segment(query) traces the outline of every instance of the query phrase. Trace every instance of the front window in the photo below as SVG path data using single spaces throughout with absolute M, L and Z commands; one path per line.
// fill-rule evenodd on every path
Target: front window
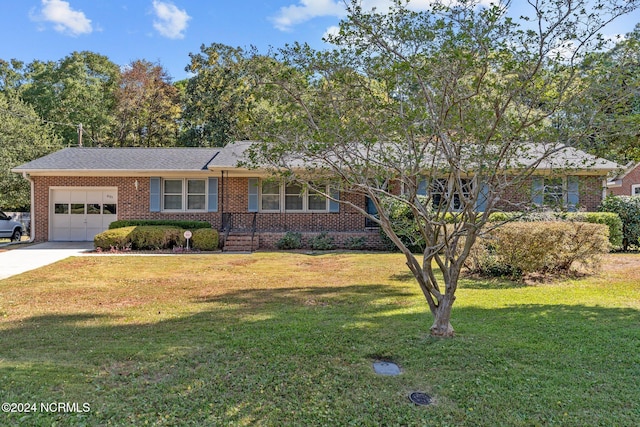
M 206 201 L 206 187 L 205 180 L 195 179 L 188 179 L 187 182 L 187 210 L 204 210 Z
M 308 210 L 313 211 L 323 211 L 327 210 L 327 198 L 323 196 L 318 192 L 309 188 L 307 198 L 308 196 Z
M 287 184 L 285 187 L 285 210 L 289 211 L 294 210 L 300 211 L 303 210 L 303 205 L 302 186 L 298 184 Z
M 325 212 L 329 211 L 329 200 L 318 191 L 311 188 L 304 188 L 301 184 L 295 183 L 283 183 L 278 181 L 266 180 L 261 183 L 260 204 L 261 211 L 267 211 L 278 212 L 282 211 L 305 212 Z M 328 187 L 319 186 L 320 190 L 328 191 Z
M 544 182 L 543 203 L 546 206 L 563 206 L 564 202 L 564 191 L 563 180 L 560 176 L 556 178 L 545 178 Z
M 280 211 L 280 183 L 275 181 L 263 181 L 262 186 L 262 196 L 261 209 L 264 211 Z
M 183 180 L 164 180 L 164 210 L 182 210 L 182 198 L 183 186 L 182 188 Z
M 202 179 L 165 179 L 163 182 L 163 209 L 170 211 L 200 211 L 206 209 L 206 180 Z
M 633 184 L 631 188 L 631 195 L 634 196 L 640 196 L 640 184 Z
M 461 186 L 460 190 L 455 188 L 452 181 L 440 178 L 441 179 L 434 179 L 430 185 L 430 192 L 433 209 L 437 210 L 446 208 L 447 203 L 450 203 L 450 209 L 456 211 L 464 208 L 464 200 L 469 198 L 472 188 L 472 179 L 460 179 Z

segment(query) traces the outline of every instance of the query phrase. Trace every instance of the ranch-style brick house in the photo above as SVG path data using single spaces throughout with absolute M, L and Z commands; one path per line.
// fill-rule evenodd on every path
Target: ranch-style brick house
M 310 235 L 328 231 L 339 247 L 350 237 L 363 238 L 367 248 L 381 247 L 379 231 L 361 214 L 351 206 L 301 191 L 300 186 L 270 179 L 268 173 L 237 166 L 250 142 L 244 141 L 230 144 L 222 148 L 92 148 L 78 147 L 66 148 L 12 169 L 31 181 L 31 238 L 35 241 L 92 241 L 95 235 L 107 229 L 111 221 L 131 219 L 175 219 L 208 221 L 216 229 L 229 236 L 229 241 L 248 232 L 252 234 L 252 248 L 271 248 L 288 230 Z M 505 196 L 514 202 L 541 204 L 548 198 L 559 200 L 571 209 L 595 210 L 605 194 L 607 175 L 621 168 L 616 163 L 596 158 L 578 150 L 568 148 L 567 155 L 588 166 L 561 177 L 553 176 L 541 165 L 531 179 L 527 190 L 513 191 Z M 343 192 L 332 197 L 366 208 L 367 202 L 364 196 Z

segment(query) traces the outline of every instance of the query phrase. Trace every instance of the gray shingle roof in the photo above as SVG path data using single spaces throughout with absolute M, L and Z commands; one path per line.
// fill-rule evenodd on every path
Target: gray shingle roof
M 153 171 L 206 171 L 210 161 L 219 154 L 221 148 L 78 148 L 66 148 L 12 169 L 16 172 L 45 170 L 71 171 L 92 170 L 117 171 L 136 171 L 140 170 Z
M 137 171 L 141 172 L 168 171 L 205 171 L 211 169 L 232 169 L 238 167 L 238 161 L 243 160 L 245 151 L 253 143 L 249 141 L 239 141 L 222 148 L 66 148 L 12 169 L 14 172 L 65 171 L 73 172 L 90 171 Z M 574 148 L 565 147 L 541 163 L 537 169 L 570 168 L 605 172 L 619 169 L 621 167 L 615 163 L 596 157 Z M 512 167 L 521 167 L 539 156 L 538 150 L 530 148 Z M 292 154 L 293 164 L 302 167 L 310 161 Z

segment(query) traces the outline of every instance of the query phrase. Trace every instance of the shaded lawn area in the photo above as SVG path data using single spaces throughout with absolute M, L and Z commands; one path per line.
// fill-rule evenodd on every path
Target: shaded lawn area
M 458 336 L 452 339 L 433 339 L 427 334 L 432 320 L 418 286 L 407 273 L 401 254 L 339 254 L 255 253 L 250 255 L 102 256 L 76 257 L 0 282 L 0 402 L 34 402 L 39 407 L 37 413 L 0 413 L 0 425 L 278 425 L 640 425 L 640 255 L 610 255 L 598 277 L 533 286 L 496 281 L 463 281 L 451 320 Z M 89 403 L 90 412 L 41 412 L 40 402 Z M 374 374 L 371 363 L 378 360 L 393 361 L 402 367 L 402 375 L 388 378 Z M 436 403 L 424 408 L 411 403 L 407 396 L 412 391 L 427 392 Z

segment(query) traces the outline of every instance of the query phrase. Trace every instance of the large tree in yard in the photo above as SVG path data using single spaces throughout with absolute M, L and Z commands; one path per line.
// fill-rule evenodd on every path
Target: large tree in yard
M 268 168 L 337 201 L 336 189 L 366 197 L 376 209 L 364 209 L 358 202 L 350 205 L 377 223 L 406 257 L 407 264 L 419 284 L 434 318 L 430 333 L 437 336 L 453 336 L 450 318 L 461 270 L 490 213 L 505 204 L 505 192 L 525 189 L 536 169 L 573 167 L 569 149 L 587 135 L 593 139 L 593 126 L 580 115 L 581 101 L 589 87 L 589 76 L 580 65 L 585 54 L 602 48 L 599 32 L 615 18 L 638 8 L 638 1 L 604 0 L 582 1 L 529 0 L 522 18 L 509 16 L 510 2 L 498 1 L 489 6 L 480 5 L 487 2 L 461 0 L 456 2 L 433 2 L 428 10 L 415 11 L 411 2 L 398 1 L 385 13 L 364 10 L 356 0 L 348 6 L 348 15 L 337 34 L 328 37 L 336 48 L 319 52 L 305 45 L 294 45 L 274 53 L 274 59 L 283 66 L 271 67 L 268 61 L 254 63 L 268 65 L 254 69 L 256 84 L 278 93 L 279 103 L 261 143 L 252 147 L 249 164 Z M 397 203 L 407 205 L 426 244 L 423 253 L 415 254 L 404 244 L 390 217 Z M 340 197 L 341 204 L 355 198 Z

